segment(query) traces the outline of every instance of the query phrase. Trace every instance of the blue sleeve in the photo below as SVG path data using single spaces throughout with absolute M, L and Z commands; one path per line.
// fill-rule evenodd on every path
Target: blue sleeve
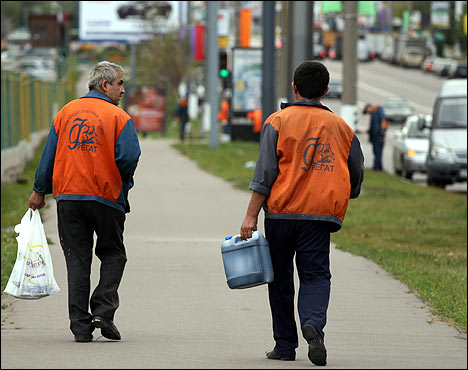
M 364 158 L 361 147 L 360 143 L 356 135 L 354 135 L 351 145 L 348 159 L 347 163 L 350 176 L 351 189 L 350 198 L 353 199 L 357 198 L 360 194 L 361 189 L 361 185 L 364 179 Z
M 115 161 L 120 172 L 123 183 L 128 184 L 133 183 L 133 176 L 136 169 L 141 152 L 137 133 L 132 118 L 126 124 L 118 138 L 115 149 Z
M 53 192 L 52 185 L 52 181 L 54 164 L 58 140 L 58 134 L 56 133 L 54 125 L 52 125 L 44 147 L 38 167 L 35 174 L 35 180 L 33 186 L 33 190 L 39 193 L 44 194 L 49 194 Z

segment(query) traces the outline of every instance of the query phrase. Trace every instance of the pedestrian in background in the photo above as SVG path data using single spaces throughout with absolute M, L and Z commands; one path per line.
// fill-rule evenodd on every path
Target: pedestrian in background
M 94 328 L 100 328 L 103 336 L 109 339 L 120 340 L 121 336 L 113 321 L 119 302 L 118 289 L 127 259 L 123 239 L 125 216 L 130 210 L 127 195 L 134 184 L 133 177 L 141 153 L 135 126 L 129 115 L 118 106 L 121 97 L 124 93 L 123 67 L 103 60 L 91 68 L 88 80 L 89 92 L 81 98 L 69 102 L 58 113 L 51 128 L 37 169 L 29 206 L 33 210 L 42 208 L 45 204 L 44 196 L 53 192 L 57 205 L 58 231 L 67 266 L 68 292 L 68 303 L 70 326 L 76 342 L 91 342 Z M 99 282 L 90 299 L 90 280 L 94 231 L 97 236 L 95 253 L 101 262 Z
M 371 104 L 367 104 L 363 110 L 363 114 L 370 114 L 370 123 L 368 132 L 369 136 L 369 140 L 372 144 L 374 157 L 373 170 L 378 171 L 383 171 L 382 163 L 382 159 L 385 137 L 385 133 L 388 127 L 388 121 L 386 120 L 384 111 L 382 107 L 378 105 L 372 106 Z
M 174 118 L 180 123 L 180 140 L 183 142 L 185 138 L 186 125 L 189 120 L 187 99 L 185 98 L 181 98 L 177 107 L 174 114 Z
M 221 138 L 222 142 L 228 142 L 230 139 L 229 113 L 229 103 L 227 99 L 223 99 L 220 105 L 220 109 L 217 115 L 217 118 L 221 126 L 222 133 Z
M 311 362 L 317 365 L 326 365 L 327 354 L 324 342 L 324 336 L 330 293 L 330 281 L 331 277 L 329 265 L 330 233 L 340 230 L 350 199 L 359 197 L 364 174 L 364 163 L 360 142 L 348 124 L 320 102 L 320 98 L 328 92 L 329 74 L 325 66 L 319 62 L 307 61 L 296 67 L 293 84 L 296 102 L 281 105 L 281 110 L 269 116 L 263 125 L 261 134 L 259 155 L 252 182 L 248 188 L 253 191 L 240 232 L 243 239 L 251 238 L 253 231 L 257 229 L 258 215 L 262 205 L 265 213 L 265 233 L 269 243 L 275 280 L 267 285 L 273 325 L 273 336 L 276 343 L 273 349 L 265 354 L 269 360 L 295 360 L 298 337 L 295 319 L 293 266 L 294 254 L 300 283 L 298 301 L 298 310 L 302 334 L 309 346 L 308 355 Z

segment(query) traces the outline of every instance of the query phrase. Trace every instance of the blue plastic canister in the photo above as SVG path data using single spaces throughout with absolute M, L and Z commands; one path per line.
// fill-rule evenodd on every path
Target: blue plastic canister
M 226 278 L 229 288 L 234 289 L 242 289 L 272 282 L 274 277 L 268 241 L 259 231 L 254 231 L 251 239 L 244 240 L 238 235 L 231 237 L 227 237 L 223 243 L 221 249 Z

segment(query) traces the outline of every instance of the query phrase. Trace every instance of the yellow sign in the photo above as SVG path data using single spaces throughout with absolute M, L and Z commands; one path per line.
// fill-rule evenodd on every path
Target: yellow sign
M 228 37 L 224 36 L 220 36 L 219 38 L 218 36 L 218 47 L 222 48 L 226 48 L 228 45 Z

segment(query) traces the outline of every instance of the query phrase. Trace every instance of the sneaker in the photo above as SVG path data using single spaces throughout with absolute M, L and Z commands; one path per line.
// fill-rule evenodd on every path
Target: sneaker
M 120 340 L 121 336 L 117 328 L 113 322 L 114 321 L 106 319 L 101 316 L 94 316 L 91 322 L 91 323 L 94 327 L 99 328 L 101 329 L 101 333 L 105 338 L 115 340 Z
M 270 351 L 266 351 L 265 353 L 267 358 L 273 360 L 294 361 L 296 359 L 293 357 L 283 357 L 279 355 L 273 350 Z
M 324 343 L 323 338 L 319 335 L 314 326 L 310 325 L 306 325 L 302 328 L 303 336 L 309 344 L 308 357 L 311 362 L 316 365 L 321 366 L 325 366 L 326 364 L 327 352 Z

